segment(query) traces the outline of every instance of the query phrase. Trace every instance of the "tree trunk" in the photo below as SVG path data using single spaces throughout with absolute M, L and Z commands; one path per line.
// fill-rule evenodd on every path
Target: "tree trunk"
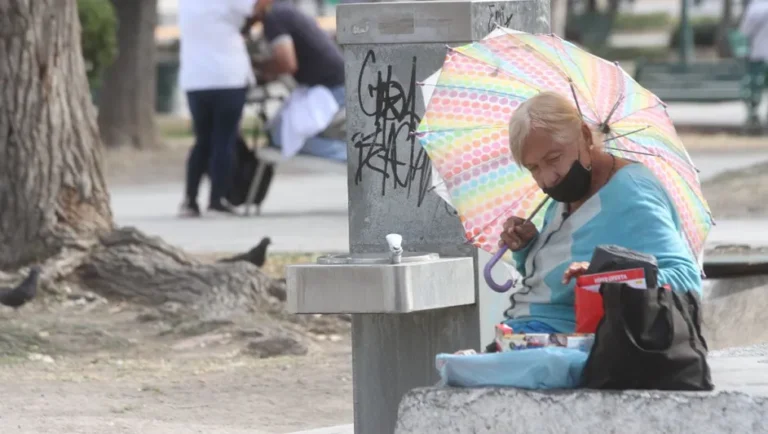
M 0 219 L 0 268 L 15 268 L 42 258 L 50 257 L 63 249 L 88 247 L 87 240 L 92 240 L 112 230 L 112 219 L 107 189 L 102 170 L 103 161 L 93 106 L 91 102 L 80 46 L 80 30 L 75 2 L 71 0 L 2 0 L 0 4 L 0 85 Z
M 621 0 L 609 0 L 608 5 L 608 11 L 607 13 L 611 20 L 611 22 L 613 22 L 618 14 L 620 7 Z
M 0 0 L 0 82 L 0 271 L 0 284 L 7 285 L 19 281 L 18 269 L 34 264 L 42 265 L 42 289 L 54 290 L 63 288 L 87 290 L 115 298 L 126 299 L 149 305 L 158 305 L 173 302 L 186 312 L 205 318 L 226 316 L 231 313 L 261 310 L 273 305 L 274 300 L 268 295 L 280 289 L 255 267 L 247 263 L 203 264 L 157 239 L 147 237 L 134 229 L 114 227 L 103 170 L 102 147 L 96 123 L 96 114 L 90 98 L 80 44 L 80 30 L 75 0 Z
M 565 39 L 566 24 L 568 9 L 568 0 L 550 0 L 551 32 Z
M 118 20 L 118 54 L 113 64 L 107 69 L 100 93 L 98 123 L 104 143 L 109 147 L 130 146 L 141 149 L 154 148 L 159 143 L 155 121 L 156 79 L 156 50 L 154 32 L 157 19 L 157 0 L 112 0 Z
M 719 57 L 727 58 L 732 56 L 730 45 L 728 39 L 728 32 L 733 24 L 734 21 L 733 16 L 733 4 L 732 0 L 723 0 L 723 7 L 720 21 L 718 27 L 715 42 L 716 40 L 716 50 Z

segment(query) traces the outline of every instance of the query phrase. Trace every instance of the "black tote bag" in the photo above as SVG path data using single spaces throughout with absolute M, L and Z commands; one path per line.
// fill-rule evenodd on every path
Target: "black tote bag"
M 594 343 L 583 372 L 583 385 L 588 388 L 621 390 L 629 389 L 684 390 L 710 390 L 714 388 L 706 358 L 708 349 L 701 331 L 700 301 L 694 293 L 678 293 L 662 288 L 644 290 L 617 283 L 607 283 L 600 286 L 605 313 L 596 331 Z

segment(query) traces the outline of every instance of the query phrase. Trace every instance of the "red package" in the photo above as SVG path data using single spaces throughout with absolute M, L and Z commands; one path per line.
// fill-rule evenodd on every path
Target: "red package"
M 625 283 L 634 288 L 643 289 L 647 289 L 645 274 L 642 268 L 623 270 L 594 274 L 584 275 L 577 278 L 575 293 L 575 303 L 576 333 L 595 333 L 597 327 L 604 314 L 602 298 L 599 291 L 600 287 L 603 283 Z

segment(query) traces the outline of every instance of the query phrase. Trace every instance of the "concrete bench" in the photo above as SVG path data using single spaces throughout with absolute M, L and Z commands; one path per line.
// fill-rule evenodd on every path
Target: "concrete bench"
M 421 388 L 410 391 L 400 403 L 396 433 L 541 433 L 597 433 L 614 432 L 623 434 L 642 433 L 751 433 L 768 432 L 768 344 L 752 345 L 761 342 L 768 342 L 768 331 L 764 326 L 768 321 L 768 275 L 749 276 L 706 280 L 703 292 L 704 330 L 711 351 L 709 361 L 717 390 L 710 393 L 642 391 L 607 392 L 587 390 L 539 392 L 514 389 L 487 388 L 477 389 L 443 388 Z M 761 255 L 743 255 L 731 258 L 721 255 L 711 259 L 714 265 L 728 264 L 728 259 L 754 263 L 765 260 Z
M 590 434 L 603 433 L 639 434 L 658 433 L 768 433 L 768 346 L 736 351 L 742 355 L 709 357 L 716 390 L 710 393 L 639 391 L 610 392 L 586 390 L 540 392 L 515 389 L 496 389 L 420 388 L 407 393 L 400 403 L 396 434 L 527 433 L 543 434 L 548 433 Z

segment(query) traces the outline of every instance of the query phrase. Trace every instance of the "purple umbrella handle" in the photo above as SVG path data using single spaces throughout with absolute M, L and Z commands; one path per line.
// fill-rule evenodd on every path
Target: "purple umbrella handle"
M 490 288 L 497 292 L 502 293 L 506 292 L 514 286 L 514 281 L 511 279 L 503 284 L 498 284 L 494 281 L 491 273 L 493 268 L 508 250 L 508 246 L 504 246 L 498 250 L 498 251 L 484 267 L 484 277 L 486 282 Z

